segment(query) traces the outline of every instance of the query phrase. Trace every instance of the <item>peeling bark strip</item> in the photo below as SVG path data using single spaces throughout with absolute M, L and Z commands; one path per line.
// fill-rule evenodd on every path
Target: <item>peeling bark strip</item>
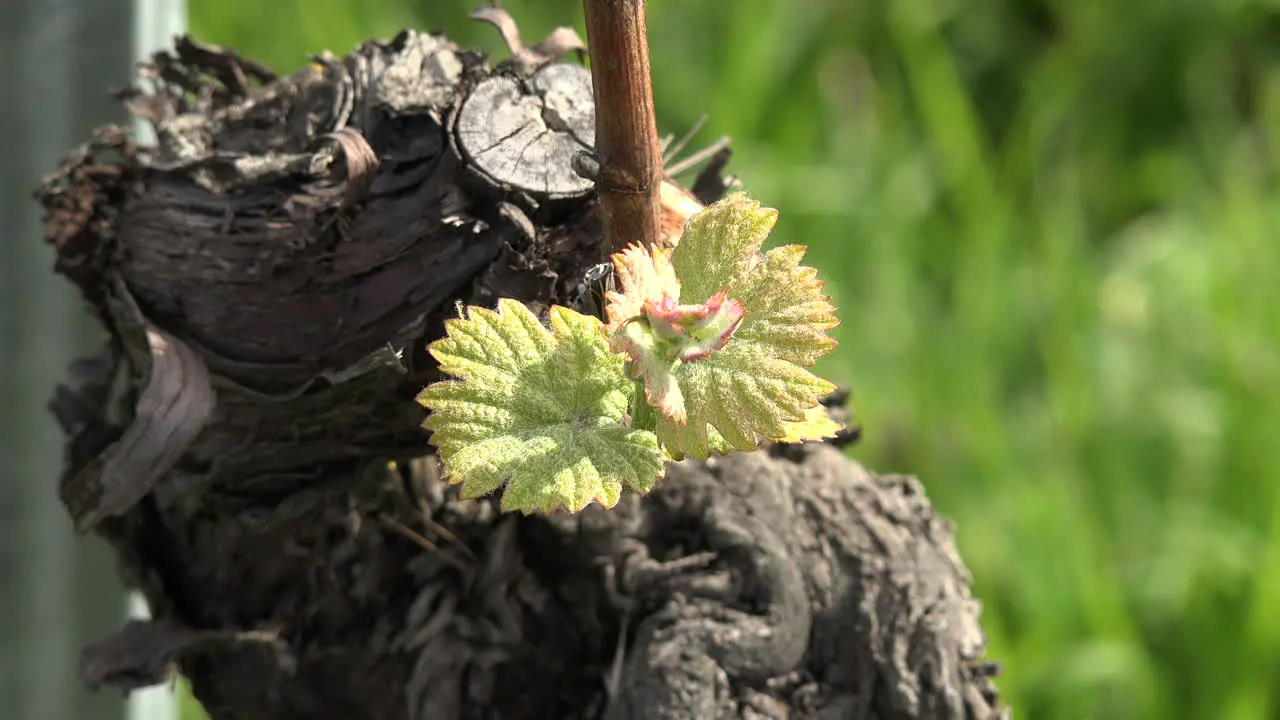
M 221 643 L 255 643 L 265 647 L 277 655 L 276 661 L 284 668 L 291 667 L 294 661 L 288 650 L 273 632 L 195 631 L 170 618 L 158 621 L 130 620 L 119 633 L 83 649 L 80 660 L 80 673 L 85 682 L 94 689 L 108 685 L 127 691 L 143 688 L 167 682 L 177 674 L 183 657 L 202 648 Z
M 126 104 L 156 126 L 159 147 L 137 149 L 119 129 L 105 128 L 47 179 L 40 193 L 59 270 L 83 290 L 112 337 L 102 354 L 76 362 L 51 404 L 68 437 L 62 494 L 70 514 L 114 546 L 128 583 L 145 593 L 155 616 L 85 650 L 81 671 L 89 684 L 134 688 L 161 681 L 178 667 L 215 720 L 342 720 L 826 718 L 988 718 L 1000 715 L 967 576 L 946 523 L 935 516 L 915 480 L 871 475 L 830 445 L 781 446 L 676 466 L 649 498 L 626 497 L 615 510 L 546 517 L 502 517 L 491 500 L 464 501 L 441 482 L 413 397 L 437 373 L 423 351 L 457 301 L 489 305 L 500 294 L 540 307 L 583 301 L 585 274 L 601 257 L 600 207 L 591 194 L 496 175 L 459 132 L 466 105 L 491 96 L 494 126 L 519 127 L 526 104 L 552 106 L 582 90 L 576 65 L 557 65 L 564 39 L 547 41 L 496 68 L 441 36 L 407 32 L 279 78 L 225 50 L 184 39 L 146 67 L 160 91 L 121 93 Z M 703 203 L 724 191 L 723 152 L 696 185 Z M 563 177 L 563 154 L 542 153 L 531 175 Z M 673 184 L 670 208 L 691 201 Z M 515 94 L 491 92 L 498 78 Z
M 145 345 L 145 359 L 137 363 L 151 366 L 137 400 L 135 415 L 121 437 L 62 486 L 62 498 L 80 531 L 91 529 L 104 517 L 119 515 L 134 506 L 172 469 L 204 427 L 214 410 L 215 398 L 208 372 L 201 358 L 182 342 L 143 320 L 131 302 L 126 311 L 133 317 L 116 321 L 124 340 L 125 328 L 133 324 Z M 120 289 L 119 296 L 127 298 L 127 290 Z

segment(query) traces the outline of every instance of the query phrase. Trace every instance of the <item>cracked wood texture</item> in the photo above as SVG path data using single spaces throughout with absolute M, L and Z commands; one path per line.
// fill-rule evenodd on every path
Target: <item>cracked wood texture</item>
M 156 128 L 159 146 L 139 149 L 119 128 L 104 128 L 47 178 L 39 193 L 60 271 L 80 288 L 108 332 L 101 354 L 76 362 L 50 404 L 68 435 L 60 494 L 79 527 L 111 542 L 127 583 L 145 593 L 155 615 L 85 649 L 80 673 L 89 684 L 129 689 L 161 682 L 179 668 L 214 720 L 342 720 L 823 718 L 828 720 L 1002 717 L 967 576 L 946 521 L 936 516 L 915 479 L 870 473 L 829 444 L 786 445 L 675 466 L 654 494 L 572 516 L 503 516 L 491 501 L 463 501 L 441 481 L 413 396 L 437 375 L 424 350 L 457 301 L 488 304 L 501 294 L 541 307 L 581 302 L 584 274 L 600 257 L 600 228 L 589 186 L 546 179 L 567 176 L 565 167 L 474 168 L 457 139 L 485 136 L 485 128 L 459 127 L 459 109 L 478 87 L 496 118 L 468 112 L 465 121 L 512 127 L 514 112 L 541 122 L 495 141 L 560 142 L 546 98 L 583 92 L 541 85 L 582 74 L 539 71 L 527 62 L 490 65 L 442 36 L 407 32 L 387 42 L 369 42 L 344 58 L 322 55 L 292 76 L 280 77 L 234 54 L 184 38 L 144 68 L 155 90 L 121 92 L 122 101 Z M 694 185 L 704 203 L 724 192 L 720 159 Z M 570 162 L 566 153 L 536 152 L 539 162 Z

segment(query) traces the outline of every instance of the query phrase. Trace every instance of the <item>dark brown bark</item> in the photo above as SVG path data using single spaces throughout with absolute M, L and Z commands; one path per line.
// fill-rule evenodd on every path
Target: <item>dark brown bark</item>
M 410 32 L 279 79 L 234 55 L 185 40 L 150 67 L 163 89 L 155 96 L 126 92 L 123 99 L 157 128 L 160 147 L 144 151 L 107 128 L 47 180 L 40 193 L 61 271 L 80 287 L 110 334 L 101 355 L 77 363 L 52 404 L 69 437 L 61 494 L 78 526 L 107 537 L 119 555 L 125 580 L 145 593 L 157 616 L 85 650 L 82 673 L 88 683 L 130 688 L 158 682 L 176 664 L 215 719 L 450 720 L 456 718 L 879 718 L 988 718 L 999 713 L 968 578 L 945 521 L 935 515 L 914 479 L 871 474 L 827 444 L 792 445 L 674 466 L 655 494 L 573 516 L 504 517 L 490 501 L 463 501 L 441 483 L 413 396 L 436 375 L 424 349 L 456 302 L 489 303 L 502 294 L 541 307 L 582 302 L 583 272 L 601 256 L 599 209 L 588 188 L 549 187 L 565 156 L 544 151 L 533 166 L 485 170 L 468 149 L 466 104 L 487 91 L 491 124 L 523 128 L 506 142 L 554 144 L 571 125 L 527 129 L 519 108 L 559 103 L 580 75 L 524 61 L 503 66 L 503 88 L 483 59 L 439 37 Z

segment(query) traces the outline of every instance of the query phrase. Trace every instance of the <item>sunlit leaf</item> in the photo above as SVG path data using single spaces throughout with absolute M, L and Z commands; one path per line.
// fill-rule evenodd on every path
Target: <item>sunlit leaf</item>
M 696 354 L 668 355 L 661 373 L 651 368 L 660 363 L 649 359 L 646 366 L 654 378 L 661 378 L 666 396 L 679 396 L 681 413 L 660 413 L 656 431 L 664 446 L 677 457 L 686 454 L 704 458 L 714 450 L 708 425 L 733 449 L 752 450 L 762 438 L 787 442 L 830 437 L 840 428 L 819 407 L 818 399 L 835 388 L 806 369 L 837 345 L 826 332 L 839 323 L 814 269 L 800 264 L 806 248 L 799 245 L 782 246 L 763 254 L 759 251 L 777 220 L 777 212 L 736 193 L 690 217 L 678 246 L 655 262 L 670 263 L 678 280 L 678 294 L 666 302 L 684 308 L 706 307 L 730 298 L 741 313 L 723 345 Z M 622 277 L 620 297 L 637 294 L 639 286 Z M 632 357 L 632 370 L 646 364 Z
M 463 497 L 474 498 L 504 488 L 502 509 L 550 513 L 561 506 L 575 512 L 593 501 L 610 508 L 618 501 L 624 486 L 646 493 L 663 473 L 666 457 L 652 432 L 623 425 L 633 385 L 622 370 L 623 357 L 610 352 L 598 319 L 561 307 L 551 308 L 549 329 L 520 302 L 503 298 L 495 310 L 467 307 L 459 318 L 446 321 L 446 335 L 428 348 L 443 372 L 454 377 L 426 387 L 417 400 L 433 412 L 423 425 L 431 431 L 448 482 L 461 484 Z
M 807 411 L 803 419 L 799 421 L 784 423 L 785 432 L 782 437 L 775 439 L 779 442 L 792 443 L 813 440 L 834 438 L 845 427 L 832 419 L 826 407 L 821 405 L 817 405 Z

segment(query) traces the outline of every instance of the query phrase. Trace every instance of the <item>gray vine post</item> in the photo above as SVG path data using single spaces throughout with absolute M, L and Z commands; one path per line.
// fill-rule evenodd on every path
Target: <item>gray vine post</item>
M 127 85 L 133 64 L 182 29 L 185 13 L 183 0 L 6 0 L 0 4 L 0 77 L 11 98 L 0 113 L 0 134 L 6 146 L 0 152 L 0 405 L 4 410 L 0 440 L 0 648 L 0 718 L 52 720 L 125 717 L 135 720 L 169 720 L 175 716 L 172 700 L 163 689 L 136 695 L 127 705 L 117 693 L 91 693 L 77 678 L 80 647 L 114 628 L 128 609 L 112 556 L 100 539 L 76 535 L 58 498 L 56 481 L 63 463 L 64 437 L 47 408 L 51 390 L 64 376 L 67 363 L 100 344 L 103 328 L 89 317 L 75 288 L 50 273 L 55 258 L 52 249 L 41 243 L 41 210 L 30 189 L 97 125 L 128 119 L 109 91 Z

